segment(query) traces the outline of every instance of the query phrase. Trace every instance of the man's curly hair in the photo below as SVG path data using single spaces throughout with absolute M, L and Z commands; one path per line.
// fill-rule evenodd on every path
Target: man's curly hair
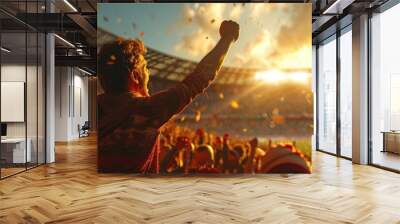
M 137 80 L 139 86 L 141 87 L 145 85 L 146 80 L 145 74 L 142 74 L 143 68 L 146 64 L 144 56 L 146 52 L 146 49 L 142 41 L 135 39 L 117 39 L 117 40 L 104 44 L 101 49 L 98 56 L 98 65 L 99 77 L 101 85 L 106 92 L 120 93 L 128 90 L 128 80 L 130 75 L 134 75 L 134 80 Z

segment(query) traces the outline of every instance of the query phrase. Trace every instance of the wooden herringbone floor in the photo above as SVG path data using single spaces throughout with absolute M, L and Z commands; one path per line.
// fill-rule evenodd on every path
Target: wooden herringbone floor
M 320 153 L 314 153 L 314 173 L 310 175 L 268 175 L 225 177 L 146 177 L 118 174 L 98 174 L 95 167 L 96 155 L 96 143 L 94 138 L 87 138 L 81 141 L 57 145 L 57 163 L 40 167 L 10 178 L 0 181 L 0 223 L 155 223 L 370 223 L 377 224 L 400 223 L 400 175 L 381 170 L 373 167 L 353 165 L 348 161 Z

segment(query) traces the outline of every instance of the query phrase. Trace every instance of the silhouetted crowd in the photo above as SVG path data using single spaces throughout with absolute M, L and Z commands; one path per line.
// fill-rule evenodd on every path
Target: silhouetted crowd
M 214 174 L 223 173 L 235 174 L 246 173 L 309 173 L 311 169 L 311 164 L 305 156 L 295 147 L 295 143 L 283 144 L 274 144 L 270 141 L 261 148 L 258 139 L 254 138 L 249 140 L 231 136 L 228 133 L 221 136 L 211 134 L 201 128 L 194 131 L 186 127 L 176 126 L 170 126 L 163 129 L 160 139 L 160 173 L 182 173 L 186 174 L 193 173 L 210 173 Z

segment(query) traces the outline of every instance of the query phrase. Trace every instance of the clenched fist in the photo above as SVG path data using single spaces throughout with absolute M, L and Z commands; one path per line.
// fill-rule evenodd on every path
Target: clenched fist
M 226 38 L 230 40 L 235 41 L 238 39 L 239 35 L 239 24 L 233 21 L 229 20 L 229 21 L 226 20 L 222 22 L 220 26 L 219 32 L 221 36 L 221 38 Z

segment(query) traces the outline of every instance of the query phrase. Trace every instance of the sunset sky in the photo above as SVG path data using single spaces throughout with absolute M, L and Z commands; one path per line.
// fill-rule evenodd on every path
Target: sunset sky
M 120 3 L 118 4 L 99 4 L 98 27 L 126 38 L 138 38 L 143 40 L 147 46 L 168 54 L 194 61 L 199 61 L 215 44 L 219 38 L 218 27 L 223 20 L 234 20 L 240 24 L 240 39 L 233 46 L 223 65 L 237 67 L 282 70 L 286 69 L 295 70 L 311 70 L 311 4 L 263 3 L 207 3 L 203 4 L 195 3 L 168 3 L 160 4 L 144 3 L 128 4 Z

